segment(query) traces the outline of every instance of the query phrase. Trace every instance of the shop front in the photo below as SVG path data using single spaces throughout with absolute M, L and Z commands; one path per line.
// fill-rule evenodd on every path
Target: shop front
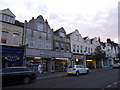
M 68 64 L 68 58 L 55 58 L 55 69 L 56 73 L 58 71 L 66 71 Z
M 41 72 L 49 72 L 49 66 L 51 59 L 49 58 L 37 57 L 39 56 L 35 57 L 31 57 L 27 56 L 26 59 L 25 63 L 27 67 L 31 68 L 33 71 L 37 71 L 38 70 L 38 66 L 41 65 Z
M 75 65 L 85 65 L 84 62 L 85 64 L 84 59 L 84 55 L 80 54 L 73 54 L 73 60 Z
M 2 55 L 2 68 L 10 67 L 17 66 L 22 66 L 23 61 L 23 57 L 22 50 L 23 52 L 22 47 L 18 47 L 8 46 L 2 46 L 0 47 L 2 51 L 1 53 Z
M 87 55 L 86 58 L 86 67 L 90 68 L 88 69 L 92 69 L 96 68 L 96 63 L 93 59 L 93 56 L 91 55 Z
M 28 66 L 32 68 L 33 70 L 37 70 L 38 65 L 40 64 L 42 67 L 42 72 L 51 72 L 60 71 L 64 71 L 68 64 L 70 64 L 70 60 L 72 57 L 72 53 L 60 52 L 52 51 L 48 50 L 44 50 L 30 49 L 26 49 L 26 59 L 27 63 L 26 61 L 26 66 Z

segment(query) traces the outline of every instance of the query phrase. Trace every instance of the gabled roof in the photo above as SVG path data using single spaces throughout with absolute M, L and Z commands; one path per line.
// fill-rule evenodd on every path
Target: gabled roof
M 88 37 L 89 36 L 83 38 L 85 41 Z
M 62 31 L 66 33 L 65 29 L 62 27 L 57 30 L 53 32 L 56 33 L 60 31 Z
M 15 18 L 15 16 L 8 7 L 7 9 L 1 10 L 0 13 L 9 15 Z

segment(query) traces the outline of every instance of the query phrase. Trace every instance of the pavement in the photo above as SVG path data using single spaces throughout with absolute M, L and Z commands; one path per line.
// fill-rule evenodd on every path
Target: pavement
M 65 71 L 63 72 L 55 72 L 49 73 L 51 72 L 40 74 L 37 78 L 37 80 L 42 79 L 40 80 L 45 79 L 53 78 L 60 77 L 68 75 L 67 74 Z M 113 68 L 111 67 L 104 67 L 106 68 L 94 69 L 90 69 L 90 73 L 103 71 L 107 70 L 111 70 Z

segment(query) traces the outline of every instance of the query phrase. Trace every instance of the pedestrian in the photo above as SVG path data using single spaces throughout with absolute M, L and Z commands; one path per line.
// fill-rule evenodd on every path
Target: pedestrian
M 38 67 L 38 71 L 41 75 L 42 72 L 41 68 L 43 67 L 39 64 Z

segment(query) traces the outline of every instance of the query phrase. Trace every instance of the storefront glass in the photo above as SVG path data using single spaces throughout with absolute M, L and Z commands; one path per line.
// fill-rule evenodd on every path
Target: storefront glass
M 56 58 L 55 61 L 55 71 L 65 71 L 67 67 L 68 63 L 68 58 Z

